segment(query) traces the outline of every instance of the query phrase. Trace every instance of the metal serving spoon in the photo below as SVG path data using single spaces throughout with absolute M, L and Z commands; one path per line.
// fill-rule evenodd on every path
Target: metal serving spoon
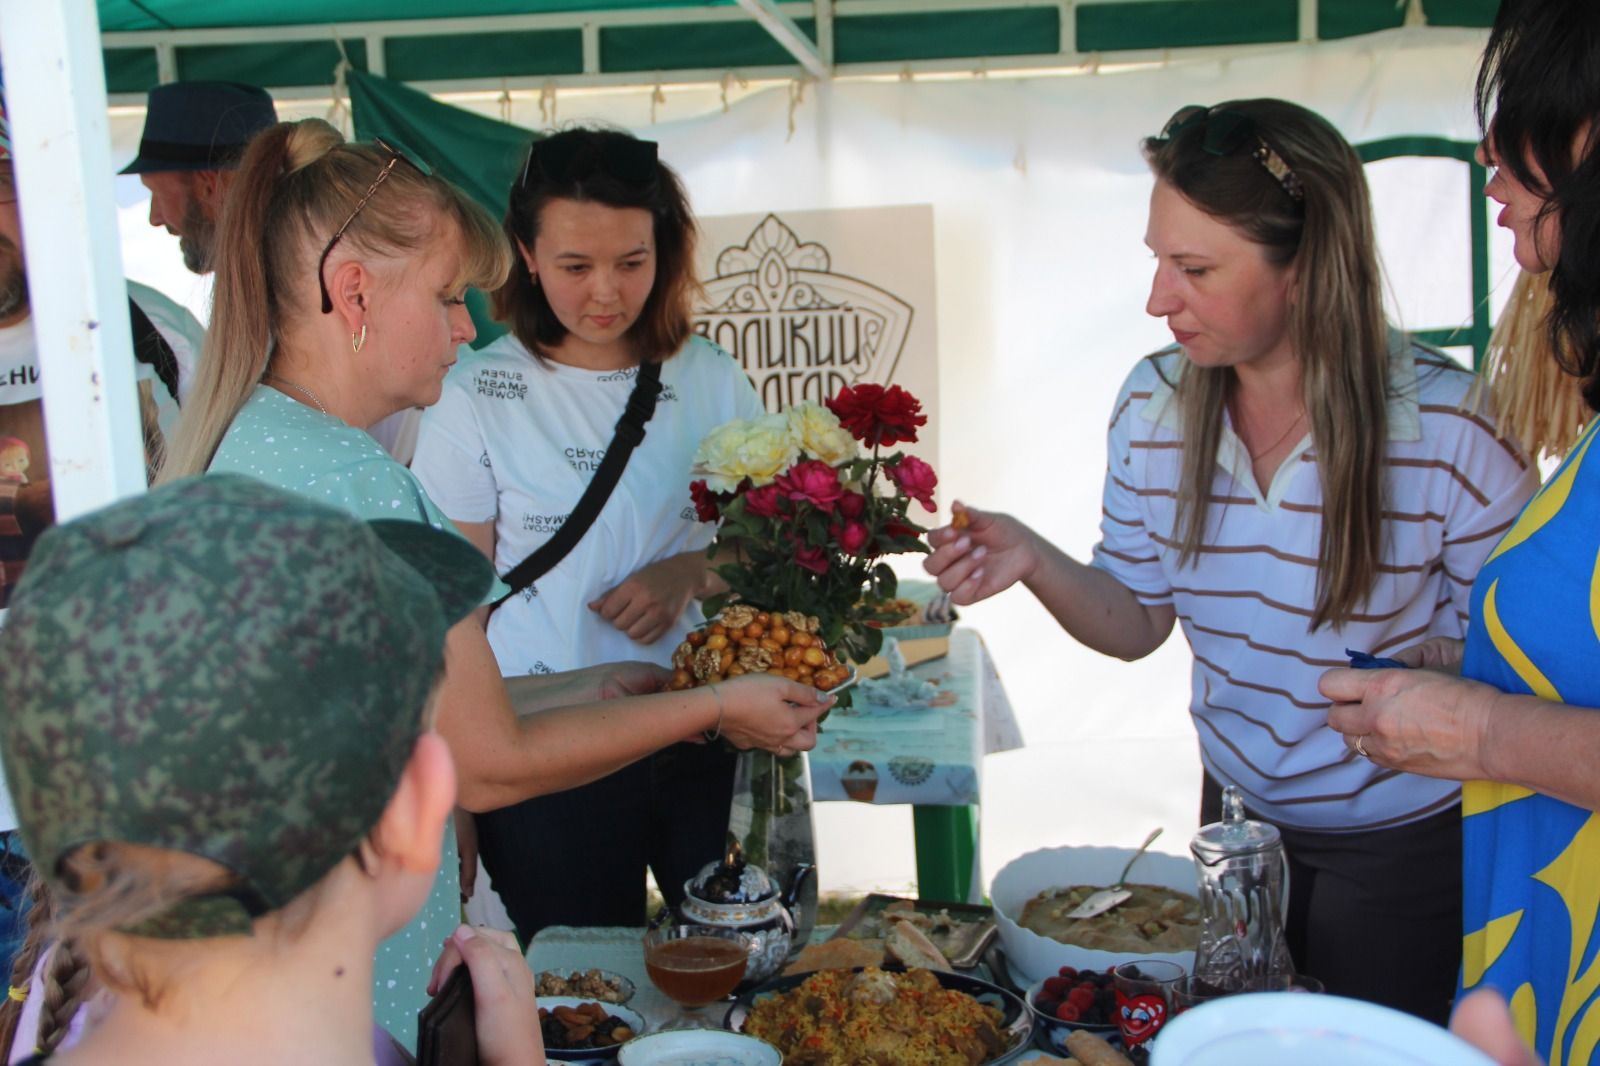
M 1069 919 L 1082 919 L 1095 917 L 1121 904 L 1132 896 L 1132 892 L 1123 887 L 1132 868 L 1153 842 L 1164 830 L 1158 826 L 1146 838 L 1124 867 L 1117 881 L 1111 887 L 1098 889 L 1065 916 Z

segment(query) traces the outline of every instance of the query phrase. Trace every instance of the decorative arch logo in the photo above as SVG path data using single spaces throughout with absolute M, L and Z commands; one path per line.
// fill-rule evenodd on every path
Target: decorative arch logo
M 804 400 L 820 402 L 836 394 L 841 388 L 869 381 L 886 385 L 891 381 L 905 345 L 914 313 L 907 301 L 862 279 L 833 271 L 829 250 L 820 243 L 804 243 L 777 215 L 769 214 L 751 231 L 745 245 L 725 247 L 716 259 L 716 276 L 705 282 L 709 304 L 696 313 L 695 330 L 739 359 L 769 411 Z

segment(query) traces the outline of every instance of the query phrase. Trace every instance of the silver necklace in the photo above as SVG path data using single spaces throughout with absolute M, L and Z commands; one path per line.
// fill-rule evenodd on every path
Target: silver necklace
M 287 380 L 276 374 L 270 373 L 265 376 L 271 380 L 298 392 L 309 398 L 319 411 L 325 415 L 329 414 L 328 410 L 316 395 L 310 389 Z

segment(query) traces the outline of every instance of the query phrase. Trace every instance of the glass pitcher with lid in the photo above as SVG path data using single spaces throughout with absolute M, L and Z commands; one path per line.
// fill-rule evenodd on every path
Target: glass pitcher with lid
M 1201 828 L 1190 844 L 1197 869 L 1202 928 L 1194 965 L 1194 974 L 1222 988 L 1242 988 L 1255 979 L 1294 972 L 1283 930 L 1287 899 L 1288 869 L 1280 833 L 1275 826 L 1246 818 L 1242 799 L 1237 789 L 1229 785 L 1222 795 L 1223 820 Z

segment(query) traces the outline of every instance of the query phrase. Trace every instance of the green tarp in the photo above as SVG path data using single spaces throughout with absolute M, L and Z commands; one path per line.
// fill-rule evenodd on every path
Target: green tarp
M 509 188 L 520 172 L 533 132 L 448 105 L 396 82 L 353 70 L 348 79 L 355 137 L 366 142 L 377 136 L 395 140 L 422 157 L 434 170 L 466 191 L 497 219 L 504 218 Z M 490 319 L 486 297 L 474 289 L 467 298 L 479 334 L 473 345 L 478 348 L 504 333 L 504 329 Z
M 158 82 L 157 48 L 163 34 L 186 30 L 242 31 L 229 40 L 172 40 L 173 64 L 179 79 L 230 78 L 276 88 L 330 85 L 340 53 L 335 32 L 356 69 L 382 69 L 389 79 L 414 82 L 491 82 L 495 79 L 635 74 L 645 78 L 674 71 L 801 70 L 792 56 L 755 21 L 733 10 L 732 0 L 455 0 L 444 6 L 433 0 L 98 0 L 102 31 L 147 35 L 119 40 L 105 51 L 108 87 L 112 93 L 142 93 Z M 864 0 L 834 15 L 832 41 L 835 64 L 911 64 L 931 60 L 982 61 L 1012 56 L 1057 56 L 1067 40 L 1077 54 L 1290 42 L 1301 39 L 1299 0 L 1084 0 L 1068 7 L 1017 0 L 972 0 L 971 4 L 925 11 L 873 11 L 873 0 Z M 1404 22 L 1406 3 L 1389 0 L 1319 0 L 1313 36 L 1327 40 L 1398 27 Z M 473 26 L 473 18 L 574 14 L 579 11 L 604 14 L 595 31 L 597 69 L 585 71 L 583 33 L 575 23 Z M 1498 0 L 1422 0 L 1431 26 L 1488 26 Z M 384 34 L 385 22 L 438 21 L 439 33 Z M 803 33 L 815 36 L 814 19 L 799 9 L 791 14 Z M 274 39 L 273 27 L 310 26 L 292 39 Z

